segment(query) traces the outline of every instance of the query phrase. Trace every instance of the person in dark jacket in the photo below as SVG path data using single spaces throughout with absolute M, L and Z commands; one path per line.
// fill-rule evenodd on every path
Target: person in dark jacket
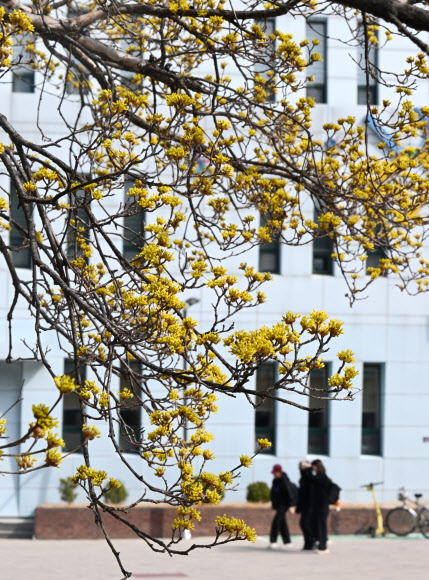
M 269 547 L 273 548 L 277 548 L 277 538 L 280 531 L 284 545 L 291 543 L 291 541 L 286 519 L 286 512 L 292 505 L 292 494 L 290 488 L 290 482 L 288 476 L 283 471 L 281 465 L 277 464 L 273 467 L 272 473 L 274 477 L 272 484 L 270 496 L 271 496 L 272 507 L 276 512 L 272 522 L 270 537 L 270 543 Z
M 312 520 L 313 518 L 313 531 L 314 535 L 318 540 L 318 553 L 327 553 L 327 520 L 329 513 L 329 491 L 331 484 L 331 480 L 327 477 L 325 468 L 321 460 L 317 459 L 311 463 L 314 473 L 314 475 L 312 480 L 314 488 L 314 504 Z
M 298 498 L 296 509 L 296 513 L 300 513 L 300 525 L 304 538 L 304 545 L 303 550 L 314 550 L 317 538 L 313 523 L 314 501 L 314 496 L 315 486 L 313 481 L 315 473 L 314 472 L 311 463 L 303 461 L 299 463 L 299 468 L 301 476 L 299 483 Z

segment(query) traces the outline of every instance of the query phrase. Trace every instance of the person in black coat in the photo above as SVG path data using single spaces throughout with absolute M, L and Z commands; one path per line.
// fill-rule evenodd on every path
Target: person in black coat
M 318 540 L 318 552 L 327 552 L 327 520 L 329 513 L 329 493 L 331 482 L 329 478 L 327 477 L 325 468 L 321 460 L 317 459 L 311 463 L 314 473 L 312 480 L 312 483 L 314 487 L 314 495 L 313 500 L 314 504 L 312 520 L 313 522 L 313 531 L 314 535 Z
M 314 529 L 313 517 L 314 509 L 314 495 L 315 490 L 314 479 L 315 474 L 312 467 L 311 462 L 303 461 L 299 464 L 299 468 L 301 476 L 299 483 L 298 498 L 296 509 L 296 513 L 300 513 L 300 525 L 304 538 L 304 545 L 303 550 L 313 550 L 315 546 L 317 538 L 316 534 L 317 530 Z
M 271 495 L 272 508 L 277 511 L 272 522 L 270 537 L 270 548 L 277 547 L 277 538 L 280 531 L 280 533 L 284 544 L 289 544 L 291 541 L 286 519 L 286 512 L 292 505 L 292 495 L 290 483 L 288 476 L 283 471 L 281 465 L 277 464 L 273 467 L 272 473 L 274 477 L 271 489 Z

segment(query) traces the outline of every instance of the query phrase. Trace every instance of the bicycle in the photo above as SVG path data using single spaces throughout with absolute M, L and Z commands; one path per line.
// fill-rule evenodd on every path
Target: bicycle
M 411 533 L 418 527 L 425 538 L 429 538 L 429 509 L 420 503 L 421 493 L 415 493 L 415 509 L 412 509 L 408 504 L 410 501 L 404 488 L 399 488 L 398 500 L 402 502 L 402 506 L 391 509 L 387 514 L 385 520 L 386 526 L 391 533 L 400 536 L 405 536 Z

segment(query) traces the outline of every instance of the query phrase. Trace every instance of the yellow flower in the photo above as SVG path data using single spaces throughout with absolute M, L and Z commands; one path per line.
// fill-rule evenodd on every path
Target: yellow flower
M 49 407 L 40 403 L 39 405 L 32 405 L 33 414 L 36 420 L 38 426 L 45 431 L 53 427 L 58 427 L 58 420 L 51 417 L 49 413 Z
M 355 362 L 355 359 L 352 351 L 350 350 L 345 350 L 337 353 L 337 355 L 338 359 L 346 363 L 350 363 Z
M 68 375 L 63 375 L 62 377 L 58 376 L 54 378 L 54 382 L 57 387 L 61 393 L 69 393 L 74 391 L 77 387 L 75 383 L 75 379 L 71 377 Z
M 261 448 L 261 449 L 265 449 L 271 447 L 272 445 L 272 443 L 267 439 L 258 439 L 258 443 Z
M 46 438 L 48 446 L 51 450 L 51 448 L 60 447 L 64 447 L 65 443 L 63 439 L 58 436 L 58 434 L 53 434 L 52 431 L 49 431 Z
M 121 400 L 125 400 L 130 399 L 134 397 L 134 394 L 127 388 L 126 388 L 119 392 L 118 390 L 117 394 L 120 396 Z
M 109 404 L 109 401 L 110 397 L 108 393 L 104 392 L 100 394 L 99 399 L 99 406 L 103 408 L 107 408 Z
M 26 455 L 24 456 L 15 458 L 18 464 L 19 469 L 27 470 L 28 469 L 32 467 L 33 467 L 33 465 L 37 460 L 30 455 Z
M 242 466 L 247 468 L 251 467 L 252 463 L 252 459 L 249 456 L 245 455 L 241 455 L 240 458 L 240 462 Z
M 96 438 L 100 438 L 101 436 L 100 432 L 94 425 L 92 426 L 87 426 L 84 424 L 82 428 L 82 432 L 85 439 L 89 440 L 93 440 Z
M 57 467 L 59 468 L 63 460 L 61 454 L 58 450 L 59 449 L 48 449 L 47 454 L 46 452 L 45 464 L 49 466 Z

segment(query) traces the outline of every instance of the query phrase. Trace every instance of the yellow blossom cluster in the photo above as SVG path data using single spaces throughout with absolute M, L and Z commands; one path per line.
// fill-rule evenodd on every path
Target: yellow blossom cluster
M 68 375 L 64 375 L 60 377 L 58 376 L 54 378 L 54 382 L 60 392 L 64 394 L 65 393 L 69 393 L 74 391 L 77 387 L 75 383 L 75 379 L 72 377 Z
M 215 523 L 222 533 L 226 532 L 237 537 L 242 537 L 242 538 L 252 542 L 256 542 L 256 534 L 255 530 L 246 525 L 244 521 L 234 518 L 229 518 L 225 515 L 223 516 L 218 516 Z

